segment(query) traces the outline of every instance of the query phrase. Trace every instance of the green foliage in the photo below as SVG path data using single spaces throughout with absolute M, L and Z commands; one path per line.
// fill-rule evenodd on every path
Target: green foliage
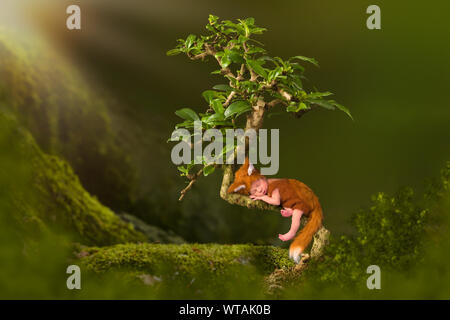
M 437 254 L 446 255 L 444 248 L 448 247 L 448 237 L 447 237 L 449 217 L 448 205 L 443 201 L 449 198 L 450 162 L 448 162 L 441 175 L 440 179 L 433 181 L 429 186 L 425 197 L 415 197 L 411 188 L 404 188 L 400 190 L 393 196 L 389 196 L 384 193 L 379 193 L 373 197 L 371 206 L 354 214 L 351 222 L 356 232 L 352 235 L 345 235 L 338 237 L 332 237 L 330 243 L 321 259 L 310 264 L 303 276 L 302 290 L 294 289 L 287 295 L 307 297 L 311 295 L 332 293 L 335 288 L 343 289 L 350 298 L 356 295 L 367 295 L 366 281 L 368 276 L 365 269 L 370 265 L 379 265 L 384 275 L 384 279 L 389 276 L 409 281 L 407 275 L 417 271 L 422 272 L 422 265 L 426 264 L 435 263 Z M 426 253 L 431 249 L 431 255 Z M 391 292 L 395 291 L 391 285 Z
M 412 189 L 405 188 L 392 197 L 390 197 L 383 193 L 379 193 L 372 199 L 373 205 L 368 210 L 362 211 L 355 215 L 353 223 L 357 231 L 356 241 L 366 255 L 377 259 L 377 263 L 381 265 L 388 265 L 393 267 L 402 269 L 411 265 L 419 256 L 421 245 L 425 230 L 424 230 L 429 214 L 428 210 L 415 203 Z
M 326 251 L 323 260 L 311 269 L 311 277 L 330 284 L 365 286 L 366 270 L 367 266 L 374 264 L 379 265 L 381 269 L 406 270 L 418 260 L 422 251 L 426 225 L 429 214 L 428 210 L 424 209 L 414 198 L 411 188 L 404 188 L 391 197 L 383 193 L 379 193 L 372 198 L 372 206 L 355 214 L 352 219 L 352 223 L 356 230 L 356 234 L 351 236 L 343 236 L 333 239 Z
M 328 92 L 322 93 L 315 90 L 308 90 L 303 84 L 305 68 L 300 63 L 304 62 L 309 63 L 318 67 L 318 62 L 314 59 L 298 55 L 285 60 L 279 57 L 273 57 L 269 56 L 261 43 L 252 37 L 261 34 L 267 29 L 256 26 L 254 18 L 239 19 L 235 22 L 227 20 L 220 21 L 217 16 L 209 15 L 209 22 L 206 26 L 208 34 L 199 36 L 191 34 L 185 39 L 178 39 L 178 45 L 173 49 L 168 51 L 167 55 L 171 56 L 184 53 L 192 60 L 214 58 L 220 68 L 212 73 L 222 75 L 228 83 L 215 85 L 212 90 L 205 91 L 203 95 L 208 105 L 206 112 L 197 114 L 193 110 L 186 108 L 181 109 L 176 112 L 184 121 L 176 125 L 176 128 L 192 128 L 194 120 L 200 120 L 203 129 L 216 128 L 222 130 L 229 128 L 244 127 L 236 121 L 242 115 L 249 114 L 258 100 L 264 100 L 266 104 L 266 109 L 273 109 L 268 105 L 272 100 L 275 105 L 281 105 L 285 112 L 297 115 L 301 115 L 315 108 L 323 108 L 329 110 L 341 110 L 352 118 L 348 109 L 334 101 L 324 98 L 332 94 Z M 185 174 L 189 173 L 189 167 L 184 165 Z

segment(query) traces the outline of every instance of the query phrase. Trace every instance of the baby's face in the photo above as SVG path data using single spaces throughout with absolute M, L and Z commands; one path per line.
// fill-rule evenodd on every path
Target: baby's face
M 267 194 L 268 184 L 266 179 L 259 179 L 252 183 L 252 185 L 250 191 L 251 195 L 260 196 Z

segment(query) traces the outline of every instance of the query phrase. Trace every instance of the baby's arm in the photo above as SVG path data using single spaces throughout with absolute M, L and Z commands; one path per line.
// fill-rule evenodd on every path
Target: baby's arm
M 281 199 L 280 194 L 278 189 L 273 190 L 273 191 L 271 196 L 266 195 L 260 196 L 250 195 L 250 198 L 254 200 L 261 200 L 269 204 L 278 206 L 281 202 Z
M 301 210 L 295 209 L 294 209 L 292 214 L 292 218 L 291 225 L 289 232 L 283 235 L 279 233 L 279 239 L 283 241 L 287 241 L 293 239 L 298 230 L 300 225 L 300 220 L 303 213 Z

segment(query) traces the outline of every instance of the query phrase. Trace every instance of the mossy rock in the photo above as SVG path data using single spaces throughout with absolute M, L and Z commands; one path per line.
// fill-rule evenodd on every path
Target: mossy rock
M 157 293 L 159 297 L 177 297 L 184 298 L 203 297 L 219 298 L 231 295 L 245 297 L 250 290 L 260 298 L 264 298 L 264 278 L 275 270 L 284 270 L 291 269 L 296 265 L 289 259 L 287 250 L 278 247 L 268 246 L 258 246 L 250 244 L 224 245 L 216 244 L 123 244 L 107 247 L 98 248 L 94 247 L 81 249 L 78 253 L 79 260 L 75 261 L 85 272 L 97 274 L 108 278 L 112 275 L 120 273 L 122 279 L 129 279 L 151 286 Z
M 22 226 L 27 225 L 39 226 L 42 230 L 45 225 L 55 230 L 60 229 L 66 233 L 73 234 L 79 240 L 86 244 L 95 245 L 108 245 L 118 243 L 147 241 L 147 237 L 142 233 L 134 229 L 132 225 L 123 221 L 113 212 L 88 193 L 82 186 L 79 180 L 68 163 L 55 156 L 51 156 L 42 152 L 35 142 L 32 136 L 18 124 L 14 117 L 5 112 L 0 111 L 0 145 L 2 152 L 2 160 L 5 164 L 5 169 L 0 176 L 2 186 L 1 195 L 3 199 L 7 199 L 11 205 L 10 209 Z
M 248 265 L 254 266 L 263 274 L 268 274 L 277 269 L 288 268 L 296 265 L 289 259 L 287 249 L 271 246 L 260 246 L 249 244 L 223 245 L 217 244 L 160 244 L 142 243 L 140 244 L 120 244 L 113 246 L 99 248 L 93 247 L 82 249 L 83 253 L 81 261 L 89 270 L 100 273 L 114 269 L 129 269 L 153 273 L 161 271 L 162 266 L 168 266 L 181 273 L 192 275 L 206 272 L 219 274 L 231 266 Z

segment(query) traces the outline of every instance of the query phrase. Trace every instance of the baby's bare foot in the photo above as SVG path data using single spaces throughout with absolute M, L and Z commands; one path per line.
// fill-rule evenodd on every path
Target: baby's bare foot
M 280 240 L 284 241 L 288 241 L 292 239 L 295 236 L 293 235 L 292 235 L 288 233 L 286 234 L 279 234 L 279 236 L 278 236 Z

